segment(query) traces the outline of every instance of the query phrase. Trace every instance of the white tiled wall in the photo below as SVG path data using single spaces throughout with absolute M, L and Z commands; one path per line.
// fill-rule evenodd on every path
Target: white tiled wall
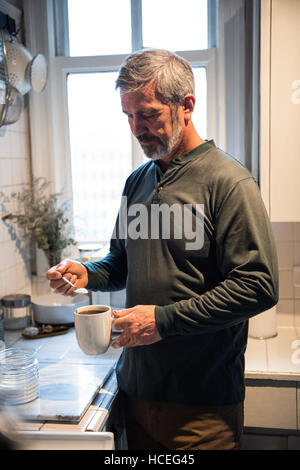
M 19 121 L 14 124 L 0 128 L 0 191 L 9 196 L 13 192 L 21 189 L 23 185 L 29 181 L 29 139 L 27 110 L 26 106 Z M 24 293 L 31 294 L 31 285 L 28 259 L 29 255 L 28 250 L 24 252 L 19 250 L 18 243 L 11 236 L 7 226 L 0 217 L 0 298 L 5 295 L 13 293 Z M 3 209 L 0 205 L 0 214 L 3 215 Z M 6 203 L 5 207 L 8 209 L 13 209 Z
M 275 222 L 272 225 L 277 247 L 279 267 L 279 302 L 277 306 L 277 322 L 279 326 L 300 326 L 300 290 L 294 287 L 293 282 L 293 267 L 296 265 L 300 265 L 300 222 L 283 223 Z

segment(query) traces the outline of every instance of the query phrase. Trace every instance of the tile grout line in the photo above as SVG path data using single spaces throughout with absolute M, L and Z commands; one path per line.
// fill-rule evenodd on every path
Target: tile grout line
M 264 341 L 265 345 L 266 363 L 266 365 L 267 371 L 271 371 L 269 369 L 269 361 L 268 346 L 267 341 L 266 339 L 262 340 Z

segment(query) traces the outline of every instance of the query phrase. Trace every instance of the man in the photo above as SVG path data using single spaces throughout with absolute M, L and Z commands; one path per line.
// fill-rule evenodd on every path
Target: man
M 72 289 L 60 278 L 64 274 L 79 287 L 87 286 L 91 290 L 119 290 L 126 285 L 128 309 L 115 313 L 115 328 L 123 331 L 113 345 L 124 348 L 117 366 L 118 385 L 123 398 L 129 448 L 142 449 L 239 449 L 243 424 L 244 378 L 244 353 L 247 345 L 248 318 L 274 306 L 278 299 L 277 259 L 269 221 L 256 183 L 250 173 L 231 157 L 217 149 L 213 141 L 204 141 L 197 133 L 191 120 L 195 104 L 193 72 L 188 62 L 165 50 L 142 50 L 129 56 L 121 68 L 116 86 L 120 89 L 122 108 L 127 117 L 132 133 L 139 141 L 150 161 L 140 167 L 128 177 L 123 193 L 127 208 L 124 219 L 121 209 L 107 257 L 99 262 L 80 263 L 66 259 L 47 273 L 52 288 L 66 295 L 73 295 Z M 174 215 L 169 237 L 162 237 L 163 221 L 161 217 L 150 236 L 130 236 L 136 204 L 147 209 L 140 225 L 151 225 L 151 210 L 163 206 L 182 209 Z M 194 226 L 202 233 L 203 240 L 193 245 L 190 231 L 181 231 L 181 237 L 175 236 L 177 230 L 185 226 L 186 220 L 177 218 L 179 213 L 190 217 Z

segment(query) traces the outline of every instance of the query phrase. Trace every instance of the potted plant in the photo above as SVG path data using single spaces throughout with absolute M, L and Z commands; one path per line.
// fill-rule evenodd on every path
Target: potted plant
M 1 193 L 2 198 L 2 202 L 16 202 L 16 211 L 7 213 L 2 216 L 2 220 L 17 226 L 17 236 L 24 241 L 34 241 L 38 247 L 45 253 L 49 267 L 58 263 L 62 258 L 62 253 L 65 248 L 70 245 L 76 245 L 76 241 L 72 238 L 70 225 L 67 216 L 67 202 L 60 204 L 61 194 L 48 194 L 47 189 L 50 183 L 43 178 L 35 178 L 30 188 L 25 187 L 22 191 L 13 193 L 8 197 Z

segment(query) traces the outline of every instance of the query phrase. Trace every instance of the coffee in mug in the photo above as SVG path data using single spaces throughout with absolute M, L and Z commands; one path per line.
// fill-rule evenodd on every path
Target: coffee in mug
M 77 342 L 83 352 L 88 355 L 94 355 L 105 354 L 111 343 L 111 333 L 113 320 L 110 306 L 100 305 L 87 305 L 89 306 L 79 307 L 74 314 L 74 319 Z

